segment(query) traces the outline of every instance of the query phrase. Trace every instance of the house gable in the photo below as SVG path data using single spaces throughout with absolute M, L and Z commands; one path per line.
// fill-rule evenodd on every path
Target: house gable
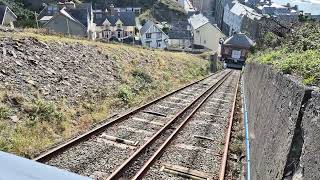
M 106 18 L 104 22 L 101 24 L 104 26 L 111 26 L 111 25 L 110 21 Z
M 9 7 L 5 6 L 0 6 L 0 19 L 1 25 L 8 25 L 12 23 L 14 21 L 16 21 L 17 17 L 11 10 Z

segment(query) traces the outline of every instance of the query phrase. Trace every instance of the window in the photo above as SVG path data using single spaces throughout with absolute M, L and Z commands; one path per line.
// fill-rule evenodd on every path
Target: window
M 161 41 L 157 41 L 157 47 L 161 47 Z
M 97 12 L 96 17 L 97 19 L 101 19 L 102 18 L 102 14 L 98 13 Z
M 117 28 L 121 28 L 121 24 L 117 24 Z
M 146 33 L 146 38 L 151 38 L 151 33 Z
M 204 40 L 204 44 L 206 44 L 206 40 Z
M 199 30 L 197 30 L 196 33 L 199 33 Z
M 118 31 L 118 38 L 121 38 L 121 33 L 122 32 Z

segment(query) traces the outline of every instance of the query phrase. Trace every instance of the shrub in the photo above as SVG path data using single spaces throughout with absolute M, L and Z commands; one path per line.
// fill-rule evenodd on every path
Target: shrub
M 31 121 L 40 122 L 46 121 L 47 122 L 52 122 L 61 123 L 63 119 L 63 115 L 60 111 L 59 113 L 53 103 L 42 101 L 44 100 L 36 100 L 31 103 L 25 106 L 25 111 L 27 112 L 28 116 Z
M 130 87 L 126 85 L 121 85 L 119 88 L 117 96 L 125 103 L 128 104 L 133 100 L 134 95 Z

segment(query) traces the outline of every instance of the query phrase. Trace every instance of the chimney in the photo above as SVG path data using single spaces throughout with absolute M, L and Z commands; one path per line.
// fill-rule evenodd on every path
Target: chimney
M 76 7 L 75 3 L 72 1 L 68 2 L 65 2 L 65 7 L 68 9 L 75 9 Z
M 115 15 L 116 11 L 115 13 L 115 8 L 113 4 L 111 4 L 110 7 L 110 15 L 113 15 L 111 16 Z

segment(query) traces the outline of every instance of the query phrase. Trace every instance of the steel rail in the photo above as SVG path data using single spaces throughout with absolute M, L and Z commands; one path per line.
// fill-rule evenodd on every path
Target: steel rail
M 236 101 L 239 85 L 241 75 L 239 75 L 239 77 L 237 81 L 237 84 L 235 92 L 233 99 L 233 101 L 232 110 L 230 114 L 227 133 L 225 139 L 224 153 L 223 154 L 221 163 L 220 167 L 219 180 L 224 180 L 225 176 L 225 172 L 226 168 L 228 154 L 229 146 L 231 135 L 232 128 L 233 122 L 234 113 L 236 104 Z
M 196 81 L 176 90 L 170 92 L 152 101 L 134 109 L 121 115 L 115 119 L 114 119 L 99 126 L 87 132 L 56 147 L 52 148 L 52 149 L 41 154 L 32 160 L 39 162 L 43 163 L 60 154 L 70 148 L 80 143 L 85 141 L 94 135 L 102 133 L 105 129 L 116 123 L 120 122 L 126 119 L 136 113 L 160 101 L 176 93 L 185 89 L 201 82 L 215 75 L 221 75 L 218 73 L 223 73 L 225 71 L 219 71 L 219 72 L 215 74 L 211 74 L 202 79 Z M 113 117 L 112 116 L 106 119 L 107 120 Z
M 205 99 L 199 103 L 201 104 L 196 107 L 196 110 L 193 110 L 192 113 L 195 113 L 196 111 L 213 92 L 220 87 L 227 78 L 231 75 L 233 71 L 229 71 L 226 75 L 222 77 L 219 81 L 208 88 L 205 92 L 200 95 L 187 107 L 186 107 L 174 117 L 150 139 L 136 151 L 120 166 L 106 179 L 111 180 L 116 180 L 120 178 L 121 178 L 122 174 L 127 170 L 134 161 L 138 159 L 138 156 L 142 154 L 146 149 L 161 136 L 163 132 L 169 128 L 171 124 L 172 124 L 179 118 L 188 110 L 202 98 L 205 96 Z M 166 141 L 161 147 L 161 149 L 158 149 L 155 154 L 153 154 L 152 158 L 149 159 L 147 163 L 143 165 L 142 169 L 139 170 L 138 174 L 135 175 L 133 179 L 141 179 L 144 174 L 149 168 L 152 164 L 154 161 L 160 154 L 168 144 L 172 139 L 173 135 L 174 137 L 178 130 L 188 121 L 188 117 L 187 119 L 183 121 L 183 122 Z M 208 93 L 209 91 L 209 95 L 206 96 L 204 95 Z M 191 115 L 187 116 L 191 118 Z

